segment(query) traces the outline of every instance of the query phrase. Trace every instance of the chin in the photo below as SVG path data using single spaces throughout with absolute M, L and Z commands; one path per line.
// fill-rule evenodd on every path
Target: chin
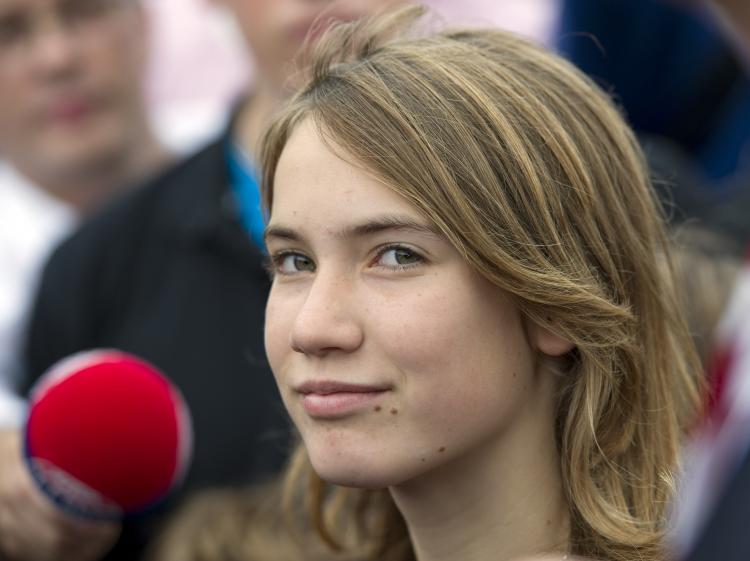
M 320 478 L 329 483 L 344 487 L 373 490 L 387 488 L 392 484 L 392 479 L 370 472 L 364 473 L 350 467 L 344 467 L 338 466 L 334 468 L 330 466 L 319 467 L 313 464 L 313 468 Z
M 108 119 L 101 117 L 88 123 L 74 134 L 65 128 L 53 129 L 48 130 L 44 139 L 44 144 L 50 160 L 56 160 L 62 163 L 76 162 L 78 166 L 95 165 L 101 162 L 109 160 L 128 146 L 124 127 L 117 124 Z
M 341 486 L 365 489 L 381 489 L 401 484 L 419 474 L 409 467 L 401 466 L 397 460 L 390 461 L 383 455 L 361 456 L 343 453 L 339 451 L 326 451 L 319 453 L 308 451 L 311 463 L 314 470 L 320 478 L 329 483 Z

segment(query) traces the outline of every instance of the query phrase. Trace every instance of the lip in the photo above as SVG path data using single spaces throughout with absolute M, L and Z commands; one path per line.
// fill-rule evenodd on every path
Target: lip
M 391 389 L 391 386 L 379 385 L 366 385 L 346 383 L 327 380 L 319 380 L 317 381 L 308 381 L 295 387 L 294 390 L 301 395 L 303 408 L 311 417 L 319 419 L 333 419 L 348 416 L 369 405 Z
M 49 121 L 69 125 L 75 124 L 84 120 L 93 112 L 95 105 L 92 100 L 82 96 L 72 96 L 67 98 L 56 100 L 50 104 L 45 112 L 46 117 Z

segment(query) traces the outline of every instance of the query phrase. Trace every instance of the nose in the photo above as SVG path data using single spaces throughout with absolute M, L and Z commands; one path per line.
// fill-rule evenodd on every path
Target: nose
M 80 30 L 68 29 L 63 22 L 54 20 L 46 22 L 46 26 L 42 24 L 31 39 L 28 47 L 30 56 L 39 71 L 56 76 L 70 73 L 75 66 L 78 51 L 77 47 L 80 40 L 78 36 Z
M 318 272 L 296 317 L 290 335 L 290 343 L 294 351 L 313 356 L 321 357 L 333 352 L 353 352 L 362 345 L 364 334 L 357 309 L 354 287 L 340 274 Z

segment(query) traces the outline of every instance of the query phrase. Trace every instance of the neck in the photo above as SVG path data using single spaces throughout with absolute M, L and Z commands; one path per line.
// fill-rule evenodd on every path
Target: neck
M 262 134 L 273 115 L 280 107 L 287 96 L 283 91 L 269 83 L 261 82 L 255 85 L 254 94 L 249 97 L 240 111 L 237 120 L 235 132 L 236 139 L 245 152 L 253 159 L 257 159 L 260 141 Z
M 150 131 L 138 142 L 134 142 L 131 150 L 117 150 L 92 162 L 68 173 L 58 171 L 46 174 L 30 165 L 27 170 L 21 162 L 17 167 L 19 172 L 52 196 L 70 205 L 82 216 L 89 214 L 115 195 L 145 179 L 169 163 L 171 156 Z
M 553 413 L 549 408 L 538 407 L 522 412 L 531 422 L 519 422 L 493 444 L 483 444 L 457 460 L 404 485 L 391 488 L 392 496 L 405 519 L 418 561 L 445 561 L 459 559 L 463 561 L 504 561 L 526 556 L 559 552 L 560 559 L 568 549 L 569 520 L 566 502 L 563 495 L 559 459 L 555 446 Z M 540 424 L 539 415 L 547 418 Z M 536 403 L 550 403 L 542 399 Z

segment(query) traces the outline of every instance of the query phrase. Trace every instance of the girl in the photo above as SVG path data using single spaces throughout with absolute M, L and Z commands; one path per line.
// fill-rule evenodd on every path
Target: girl
M 415 39 L 408 34 L 421 10 L 409 8 L 394 15 L 340 25 L 320 41 L 313 55 L 311 81 L 274 123 L 263 142 L 264 195 L 271 217 L 265 234 L 274 277 L 266 318 L 266 349 L 284 402 L 304 441 L 287 475 L 287 499 L 296 513 L 312 513 L 308 522 L 332 548 L 371 559 L 504 560 L 533 555 L 578 555 L 607 560 L 662 560 L 661 544 L 682 428 L 696 405 L 695 354 L 673 294 L 666 238 L 641 155 L 633 136 L 607 97 L 569 64 L 527 42 L 496 30 L 447 31 Z

